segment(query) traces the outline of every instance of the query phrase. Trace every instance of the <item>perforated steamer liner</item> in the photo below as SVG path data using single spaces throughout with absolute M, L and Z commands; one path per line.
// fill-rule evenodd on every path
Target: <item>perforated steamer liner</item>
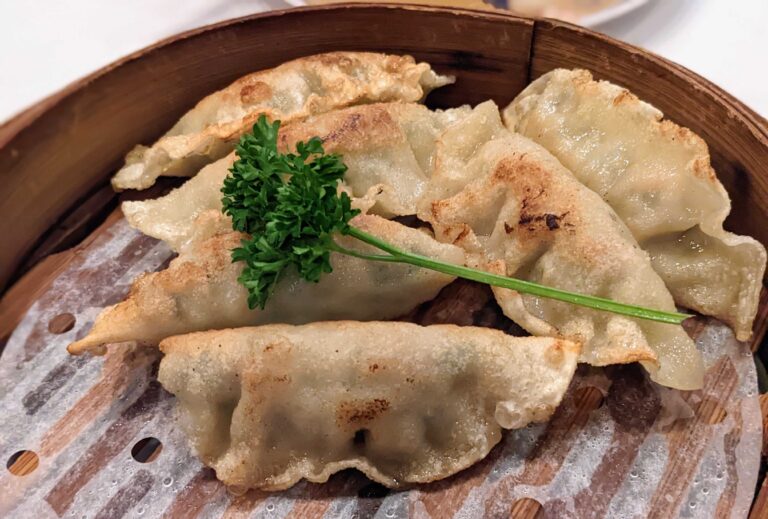
M 392 493 L 351 470 L 335 475 L 325 484 L 301 483 L 286 492 L 272 493 L 253 491 L 239 497 L 230 493 L 194 458 L 181 431 L 172 396 L 159 387 L 155 375 L 159 354 L 153 349 L 128 345 L 113 347 L 105 357 L 70 357 L 65 345 L 86 332 L 100 309 L 123 298 L 136 274 L 162 268 L 172 255 L 165 245 L 142 235 L 120 220 L 105 227 L 35 303 L 11 337 L 0 360 L 1 407 L 0 454 L 7 460 L 22 449 L 35 452 L 40 466 L 24 477 L 4 471 L 0 477 L 0 515 L 11 517 L 271 517 L 499 517 L 536 509 L 531 499 L 541 504 L 548 517 L 745 517 L 753 498 L 761 446 L 761 425 L 753 360 L 748 347 L 735 341 L 729 328 L 713 320 L 701 319 L 690 329 L 709 366 L 703 391 L 680 392 L 653 385 L 636 366 L 598 370 L 582 365 L 564 401 L 550 422 L 507 433 L 485 460 L 447 480 Z M 151 462 L 139 463 L 130 454 L 138 442 L 154 436 L 163 446 Z M 74 315 L 74 326 L 63 334 L 51 333 L 48 323 L 65 313 Z M 432 321 L 436 315 L 423 308 L 417 320 Z M 447 297 L 473 297 L 470 289 L 451 292 Z

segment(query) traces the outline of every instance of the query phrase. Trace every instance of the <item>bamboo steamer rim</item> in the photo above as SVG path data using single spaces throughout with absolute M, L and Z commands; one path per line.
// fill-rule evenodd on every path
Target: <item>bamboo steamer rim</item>
M 757 196 L 761 212 L 768 217 L 768 166 L 759 167 L 754 164 L 768 164 L 768 123 L 742 103 L 698 75 L 651 53 L 573 24 L 542 18 L 527 18 L 504 12 L 416 5 L 353 3 L 304 7 L 256 14 L 220 22 L 178 34 L 129 55 L 67 86 L 60 91 L 39 102 L 0 126 L 0 179 L 13 194 L 0 201 L 0 231 L 6 230 L 7 247 L 5 252 L 0 251 L 0 290 L 7 290 L 9 282 L 18 279 L 20 267 L 51 228 L 89 193 L 106 184 L 109 174 L 121 163 L 125 145 L 111 152 L 108 160 L 102 152 L 97 170 L 84 173 L 56 172 L 55 167 L 33 168 L 23 162 L 28 154 L 55 155 L 56 140 L 46 137 L 56 123 L 77 107 L 80 98 L 91 96 L 100 89 L 115 87 L 116 79 L 137 80 L 124 74 L 148 73 L 146 70 L 130 68 L 142 63 L 162 62 L 162 54 L 171 55 L 176 47 L 192 42 L 211 43 L 210 36 L 232 34 L 241 27 L 277 22 L 287 31 L 303 18 L 329 17 L 342 23 L 344 19 L 362 15 L 371 20 L 396 20 L 405 23 L 414 18 L 433 20 L 436 25 L 446 25 L 446 17 L 473 30 L 460 41 L 468 48 L 473 47 L 473 39 L 482 38 L 480 28 L 490 24 L 499 31 L 516 31 L 522 42 L 528 37 L 528 55 L 513 57 L 527 61 L 525 76 L 515 87 L 519 89 L 543 72 L 540 43 L 551 36 L 567 45 L 566 38 L 575 38 L 585 46 L 599 47 L 602 52 L 615 52 L 619 61 L 625 57 L 643 62 L 638 68 L 656 68 L 665 72 L 672 80 L 685 83 L 702 104 L 714 103 L 713 111 L 724 113 L 735 122 L 729 131 L 747 143 L 744 150 L 736 150 L 736 161 L 721 161 L 719 170 L 722 178 L 723 162 L 735 162 L 733 177 L 746 170 L 751 180 L 762 176 Z M 343 35 L 341 39 L 347 42 L 336 47 L 339 51 L 347 47 L 394 52 L 413 53 L 415 42 L 386 41 L 385 48 Z M 143 137 L 133 142 L 151 142 L 171 125 L 165 121 L 147 124 Z M 50 185 L 30 190 L 23 177 L 38 175 L 41 169 L 59 181 L 49 180 Z M 595 71 L 598 78 L 614 79 L 597 63 L 557 63 L 543 66 L 584 66 Z M 742 226 L 740 221 L 735 230 L 754 236 L 768 244 L 768 232 L 754 225 Z M 433 55 L 461 53 L 461 45 L 451 51 L 440 40 L 431 48 L 420 46 Z M 457 59 L 481 60 L 495 50 L 484 47 Z M 669 112 L 670 118 L 700 133 L 702 128 Z M 21 208 L 21 200 L 26 198 L 38 209 L 35 214 Z M 331 51 L 329 41 L 319 42 L 314 52 Z M 175 108 L 173 116 L 163 118 L 173 122 L 188 105 Z M 80 171 L 89 161 L 82 151 L 74 151 L 84 157 L 77 166 Z M 642 89 L 638 95 L 656 105 L 664 104 L 643 95 Z M 733 195 L 734 182 L 726 178 L 724 182 Z M 510 100 L 518 92 L 510 91 L 501 102 Z M 703 137 L 716 149 L 710 135 L 703 132 Z M 493 74 L 498 72 L 473 70 L 473 74 Z M 741 156 L 747 156 L 753 164 L 745 166 Z M 49 251 L 38 251 L 37 257 L 44 257 Z M 26 226 L 16 227 L 18 221 L 26 221 Z M 55 191 L 58 197 L 45 196 Z M 658 106 L 667 114 L 668 107 Z M 60 244 L 59 249 L 74 244 Z M 627 84 L 634 92 L 636 85 Z M 365 35 L 365 27 L 358 30 Z
M 49 110 L 75 92 L 114 70 L 130 62 L 144 57 L 173 43 L 194 37 L 207 32 L 234 25 L 260 19 L 284 16 L 297 12 L 313 12 L 334 11 L 340 9 L 361 9 L 380 8 L 401 11 L 436 12 L 449 12 L 458 15 L 492 19 L 530 21 L 536 24 L 548 23 L 579 32 L 588 33 L 598 37 L 607 43 L 622 46 L 655 59 L 713 90 L 721 97 L 723 102 L 732 106 L 751 120 L 755 130 L 768 138 L 768 120 L 757 113 L 732 95 L 715 84 L 687 68 L 638 46 L 630 44 L 594 30 L 565 21 L 543 17 L 531 17 L 498 10 L 483 10 L 459 7 L 443 7 L 417 3 L 390 3 L 339 2 L 330 4 L 310 5 L 262 12 L 229 19 L 180 32 L 135 51 L 81 78 L 71 82 L 55 92 L 26 108 L 0 124 L 0 150 L 9 145 L 16 136 L 40 118 Z

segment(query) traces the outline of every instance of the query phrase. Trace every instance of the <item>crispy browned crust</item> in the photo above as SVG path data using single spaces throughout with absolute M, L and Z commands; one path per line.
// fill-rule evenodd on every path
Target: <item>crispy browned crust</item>
M 450 83 L 454 79 L 437 75 L 427 63 L 417 63 L 412 57 L 360 52 L 333 52 L 293 60 L 272 69 L 256 72 L 240 78 L 227 87 L 206 97 L 180 119 L 170 131 L 150 147 L 138 146 L 127 155 L 125 165 L 111 181 L 115 189 L 145 189 L 153 184 L 158 176 L 191 176 L 206 164 L 224 156 L 234 147 L 234 142 L 263 115 L 272 120 L 281 120 L 284 124 L 310 116 L 358 104 L 395 101 L 418 102 L 432 89 Z M 301 100 L 292 99 L 285 92 L 290 92 Z

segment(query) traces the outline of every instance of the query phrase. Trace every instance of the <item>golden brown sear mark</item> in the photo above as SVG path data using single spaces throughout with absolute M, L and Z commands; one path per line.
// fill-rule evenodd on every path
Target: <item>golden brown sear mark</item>
M 390 405 L 389 400 L 378 398 L 367 400 L 353 400 L 343 401 L 338 404 L 336 411 L 336 420 L 339 427 L 344 428 L 351 426 L 357 426 L 373 420 L 389 409 Z
M 521 214 L 518 224 L 525 226 L 530 230 L 534 230 L 537 223 L 543 222 L 548 230 L 557 230 L 562 226 L 567 227 L 572 225 L 571 223 L 561 221 L 567 216 L 568 212 L 566 212 L 559 215 L 550 213 L 547 213 L 536 215 L 525 213 Z M 505 223 L 505 230 L 508 234 L 513 229 Z
M 525 226 L 527 230 L 534 231 L 545 226 L 549 231 L 553 231 L 562 228 L 573 227 L 573 224 L 564 220 L 568 213 L 568 211 L 559 215 L 551 213 L 547 213 L 536 215 L 526 213 L 522 213 L 518 221 L 518 225 Z M 511 234 L 515 231 L 516 227 L 504 221 L 504 229 L 507 234 Z M 536 225 L 541 223 L 545 225 Z
M 272 95 L 272 89 L 268 84 L 261 81 L 256 81 L 256 82 L 244 85 L 240 91 L 241 102 L 244 104 L 256 104 L 268 100 Z
M 352 113 L 344 119 L 340 127 L 332 131 L 321 139 L 324 144 L 340 140 L 341 136 L 355 132 L 357 132 L 360 128 L 360 123 L 363 116 L 361 113 Z

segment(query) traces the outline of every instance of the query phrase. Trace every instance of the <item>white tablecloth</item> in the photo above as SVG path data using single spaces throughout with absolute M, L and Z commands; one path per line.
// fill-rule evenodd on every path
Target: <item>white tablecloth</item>
M 178 32 L 210 23 L 259 11 L 287 7 L 284 0 L 51 0 L 7 1 L 0 3 L 0 122 L 69 83 L 124 55 Z M 647 5 L 624 17 L 597 28 L 603 32 L 646 48 L 685 66 L 720 85 L 764 116 L 768 116 L 768 0 L 651 0 Z

